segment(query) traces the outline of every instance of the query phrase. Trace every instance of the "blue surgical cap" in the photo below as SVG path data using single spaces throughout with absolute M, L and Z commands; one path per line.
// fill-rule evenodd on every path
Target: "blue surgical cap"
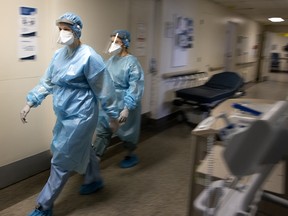
M 114 32 L 113 30 L 112 36 L 115 36 L 118 32 L 118 37 L 120 38 L 124 45 L 124 46 L 128 48 L 130 44 L 131 39 L 130 34 L 127 30 L 115 30 Z
M 56 25 L 58 25 L 60 23 L 64 23 L 68 24 L 71 29 L 74 33 L 77 38 L 80 38 L 81 36 L 81 32 L 83 25 L 81 18 L 77 15 L 73 13 L 69 12 L 66 13 L 59 17 L 60 18 L 56 20 Z

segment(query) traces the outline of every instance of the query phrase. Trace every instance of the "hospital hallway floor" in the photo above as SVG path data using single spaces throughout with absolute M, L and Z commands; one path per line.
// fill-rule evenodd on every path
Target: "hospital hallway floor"
M 193 138 L 191 134 L 191 126 L 184 123 L 175 121 L 175 123 L 161 129 L 157 129 L 147 126 L 142 130 L 140 143 L 136 151 L 140 159 L 140 163 L 135 167 L 127 169 L 122 169 L 118 167 L 118 163 L 123 157 L 125 152 L 119 147 L 109 150 L 107 155 L 101 162 L 101 172 L 105 182 L 105 186 L 102 190 L 90 195 L 79 195 L 79 188 L 82 183 L 83 177 L 78 174 L 71 176 L 57 200 L 54 207 L 54 216 L 113 216 L 187 216 L 191 175 L 191 166 L 193 159 Z M 49 170 L 41 173 L 15 184 L 0 190 L 0 216 L 21 216 L 25 215 L 33 209 L 35 205 L 35 199 L 44 185 L 49 175 Z M 246 94 L 241 97 L 280 100 L 285 99 L 288 93 L 288 83 L 267 81 L 259 83 L 247 85 Z M 282 216 L 278 213 L 273 214 L 262 212 L 256 215 L 269 215 Z M 286 211 L 282 211 L 283 215 L 288 215 Z

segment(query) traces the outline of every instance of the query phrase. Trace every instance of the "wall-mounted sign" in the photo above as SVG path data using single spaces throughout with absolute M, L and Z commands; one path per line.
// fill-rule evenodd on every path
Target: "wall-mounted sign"
M 36 8 L 26 7 L 20 7 L 19 10 L 20 29 L 19 30 L 19 48 L 18 53 L 20 61 L 21 60 L 32 60 L 36 59 L 37 45 L 36 41 L 37 31 L 37 10 Z
M 187 65 L 188 57 L 188 49 L 194 48 L 193 47 L 193 32 L 194 30 L 193 25 L 193 21 L 191 18 L 180 16 L 175 16 L 174 19 L 174 32 L 173 49 L 172 62 L 172 66 L 175 67 L 185 66 Z

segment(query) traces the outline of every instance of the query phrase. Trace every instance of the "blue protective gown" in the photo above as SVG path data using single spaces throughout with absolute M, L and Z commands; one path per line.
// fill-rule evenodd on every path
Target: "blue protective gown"
M 115 93 L 112 81 L 106 70 L 105 64 L 102 59 L 93 49 L 86 45 L 81 45 L 69 56 L 67 47 L 66 46 L 56 51 L 48 68 L 45 74 L 41 79 L 38 85 L 31 90 L 27 96 L 27 102 L 35 107 L 41 104 L 41 103 L 48 94 L 53 94 L 53 106 L 57 119 L 53 132 L 53 138 L 51 146 L 51 150 L 53 154 L 52 163 L 64 170 L 75 171 L 81 174 L 85 174 L 90 157 L 91 143 L 93 134 L 96 128 L 96 124 L 98 116 L 98 98 L 101 103 L 104 111 L 112 118 L 118 118 L 119 112 L 115 102 Z
M 142 68 L 136 57 L 132 55 L 128 54 L 127 56 L 121 57 L 117 55 L 110 58 L 106 63 L 107 67 L 115 86 L 117 101 L 117 105 L 121 113 L 125 106 L 129 109 L 129 114 L 127 119 L 124 125 L 120 126 L 116 134 L 121 140 L 125 142 L 127 148 L 131 150 L 135 149 L 139 139 L 141 119 L 141 101 L 144 91 L 144 73 Z M 107 115 L 102 111 L 100 112 L 100 116 L 97 128 L 97 137 L 93 147 L 97 155 L 101 156 L 109 144 L 110 140 L 112 134 L 109 128 Z

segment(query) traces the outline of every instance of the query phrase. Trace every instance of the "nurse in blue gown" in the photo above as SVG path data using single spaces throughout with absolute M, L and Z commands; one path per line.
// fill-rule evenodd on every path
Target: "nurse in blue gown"
M 80 194 L 89 194 L 95 192 L 103 187 L 103 181 L 100 174 L 98 161 L 91 147 L 92 137 L 95 130 L 98 117 L 99 100 L 102 109 L 109 117 L 109 125 L 113 130 L 117 130 L 118 124 L 119 110 L 116 103 L 115 90 L 111 78 L 101 57 L 90 47 L 81 43 L 80 38 L 83 25 L 81 18 L 77 15 L 72 13 L 65 13 L 56 21 L 60 34 L 57 42 L 65 46 L 56 51 L 45 74 L 40 81 L 27 95 L 27 103 L 20 113 L 22 122 L 26 123 L 26 117 L 32 107 L 38 107 L 48 94 L 53 94 L 53 107 L 57 118 L 55 126 L 53 130 L 53 139 L 51 145 L 52 154 L 50 175 L 46 184 L 38 196 L 36 208 L 28 215 L 33 216 L 49 216 L 53 214 L 53 204 L 69 177 L 71 172 L 75 171 L 84 175 L 84 181 L 80 189 Z
M 121 125 L 115 134 L 123 141 L 124 146 L 127 150 L 127 154 L 119 165 L 123 168 L 129 168 L 134 166 L 140 161 L 134 151 L 136 148 L 139 140 L 141 120 L 141 101 L 144 90 L 144 72 L 137 58 L 129 53 L 128 50 L 131 41 L 130 34 L 127 30 L 115 30 L 111 36 L 111 45 L 108 51 L 112 56 L 106 63 L 108 71 L 112 78 L 116 91 L 117 105 L 120 110 L 120 114 L 119 121 Z M 93 144 L 93 148 L 100 159 L 110 143 L 113 133 L 109 127 L 108 121 L 109 119 L 105 112 L 100 111 L 100 115 L 96 132 L 96 140 Z

